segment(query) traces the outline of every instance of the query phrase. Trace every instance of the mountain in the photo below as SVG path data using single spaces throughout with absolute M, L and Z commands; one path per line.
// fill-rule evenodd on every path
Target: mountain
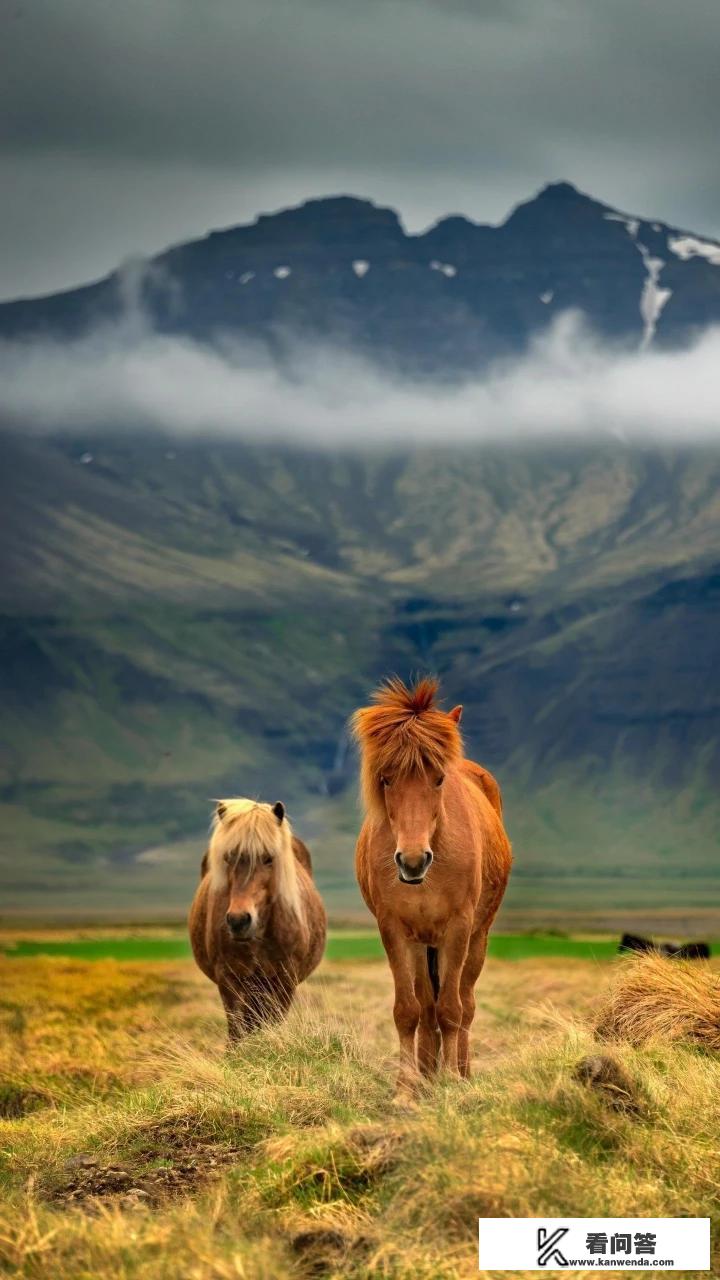
M 355 763 L 345 730 L 348 715 L 383 674 L 438 671 L 449 706 L 462 700 L 468 747 L 501 777 L 517 859 L 509 907 L 539 911 L 544 922 L 563 911 L 706 909 L 716 898 L 720 697 L 716 659 L 720 609 L 720 453 L 711 449 L 631 450 L 618 443 L 335 454 L 233 443 L 183 442 L 129 433 L 3 439 L 2 500 L 7 531 L 0 588 L 3 776 L 1 868 L 6 908 L 46 917 L 58 911 L 154 914 L 182 910 L 192 892 L 212 797 L 235 792 L 283 798 L 314 851 L 321 884 L 334 914 L 356 910 L 351 850 L 357 825 Z
M 629 448 L 615 438 L 570 445 L 546 442 L 336 452 L 215 440 L 209 423 L 195 439 L 98 424 L 87 431 L 49 421 L 32 437 L 6 422 L 0 471 L 3 563 L 0 578 L 0 748 L 2 758 L 0 870 L 6 907 L 46 917 L 61 911 L 152 914 L 182 910 L 192 892 L 212 797 L 239 792 L 284 799 L 313 848 L 320 882 L 334 914 L 357 910 L 351 853 L 358 819 L 347 717 L 384 674 L 436 670 L 449 704 L 463 702 L 467 746 L 501 778 L 517 858 L 509 907 L 539 913 L 649 911 L 716 907 L 720 698 L 716 656 L 720 616 L 720 450 L 711 447 Z M 0 306 L 0 338 L 72 338 L 105 325 L 141 325 L 207 342 L 237 337 L 282 361 L 298 341 L 339 344 L 391 366 L 447 380 L 526 347 L 559 312 L 575 307 L 615 350 L 680 346 L 720 317 L 720 244 L 618 211 L 556 182 L 493 228 L 450 216 L 422 235 L 407 235 L 394 212 L 351 197 L 317 200 L 175 248 L 82 289 Z
M 133 262 L 96 284 L 47 297 L 0 305 L 0 337 L 76 336 L 140 309 L 158 330 L 210 341 L 229 334 L 269 350 L 279 360 L 296 338 L 346 346 L 393 367 L 449 378 L 482 366 L 491 359 L 523 351 L 559 312 L 578 308 L 597 335 L 622 347 L 677 346 L 687 343 L 708 325 L 720 322 L 720 243 L 657 221 L 626 214 L 588 196 L 566 182 L 556 182 L 514 210 L 500 226 L 480 225 L 460 216 L 446 217 L 422 235 L 406 234 L 396 212 L 350 196 L 318 199 L 170 249 L 148 260 Z

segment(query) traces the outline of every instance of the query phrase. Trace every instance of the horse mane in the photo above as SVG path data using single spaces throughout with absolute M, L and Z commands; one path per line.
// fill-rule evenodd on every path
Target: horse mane
M 357 709 L 351 720 L 352 732 L 361 749 L 361 793 L 368 812 L 384 813 L 384 806 L 381 779 L 383 775 L 394 777 L 435 769 L 442 773 L 463 755 L 462 739 L 456 722 L 436 705 L 439 683 L 435 678 L 425 677 L 409 687 L 398 677 L 392 677 L 382 683 L 372 696 L 373 705 Z
M 243 798 L 231 798 L 218 801 L 212 824 L 207 857 L 212 889 L 219 892 L 226 884 L 226 855 L 234 855 L 241 851 L 249 859 L 248 876 L 253 876 L 259 859 L 265 854 L 270 854 L 274 861 L 276 877 L 277 898 L 284 907 L 302 921 L 303 913 L 301 889 L 293 847 L 293 833 L 289 822 L 285 816 L 280 822 L 272 805 Z

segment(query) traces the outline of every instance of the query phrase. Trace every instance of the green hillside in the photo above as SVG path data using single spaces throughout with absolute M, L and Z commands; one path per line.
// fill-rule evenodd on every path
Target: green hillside
M 44 915 L 73 910 L 147 914 L 180 910 L 193 888 L 212 796 L 243 792 L 287 800 L 298 828 L 312 843 L 320 880 L 333 913 L 350 914 L 359 907 L 351 872 L 356 821 L 355 768 L 344 731 L 348 715 L 382 674 L 432 669 L 440 675 L 449 705 L 462 700 L 468 747 L 501 777 L 517 856 L 511 905 L 552 909 L 716 907 L 720 687 L 715 662 L 720 611 L 720 454 L 700 451 L 632 451 L 621 445 L 339 454 L 144 437 L 26 440 L 5 436 L 1 499 L 5 520 L 2 596 L 2 875 L 7 909 Z

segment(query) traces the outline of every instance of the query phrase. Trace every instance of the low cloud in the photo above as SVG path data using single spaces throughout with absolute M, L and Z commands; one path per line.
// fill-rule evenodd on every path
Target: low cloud
M 59 429 L 98 430 L 157 429 L 173 435 L 285 441 L 336 448 L 393 443 L 431 443 L 611 435 L 630 442 L 720 439 L 720 329 L 709 330 L 692 347 L 679 351 L 618 352 L 599 345 L 576 314 L 567 313 L 521 358 L 495 366 L 476 378 L 452 386 L 419 383 L 390 375 L 341 350 L 295 347 L 287 368 L 280 372 L 259 349 L 239 346 L 230 339 L 214 349 L 181 337 L 161 336 L 135 321 L 67 343 L 31 342 L 0 344 L 3 424 L 8 428 L 47 433 Z

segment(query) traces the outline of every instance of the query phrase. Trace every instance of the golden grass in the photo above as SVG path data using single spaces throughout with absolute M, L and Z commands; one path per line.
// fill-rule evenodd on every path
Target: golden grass
M 475 1078 L 467 1085 L 440 1079 L 408 1111 L 392 1110 L 394 1054 L 389 974 L 383 964 L 326 965 L 306 987 L 291 1018 L 226 1055 L 222 1016 L 214 989 L 189 965 L 89 963 L 39 959 L 0 961 L 0 1071 L 16 1107 L 0 1125 L 0 1192 L 8 1205 L 0 1231 L 0 1269 L 27 1280 L 223 1280 L 307 1277 L 454 1280 L 475 1275 L 478 1215 L 717 1215 L 720 1118 L 720 1063 L 686 1044 L 599 1044 L 590 1030 L 597 992 L 610 975 L 593 963 L 559 961 L 489 962 L 478 990 Z M 632 1106 L 618 1106 L 605 1076 L 577 1070 L 594 1054 L 614 1061 Z
M 701 962 L 684 962 L 651 953 L 646 953 L 623 960 L 596 1022 L 596 1031 L 601 1038 L 624 1040 L 632 1044 L 686 1042 L 720 1053 L 720 977 L 708 964 Z

